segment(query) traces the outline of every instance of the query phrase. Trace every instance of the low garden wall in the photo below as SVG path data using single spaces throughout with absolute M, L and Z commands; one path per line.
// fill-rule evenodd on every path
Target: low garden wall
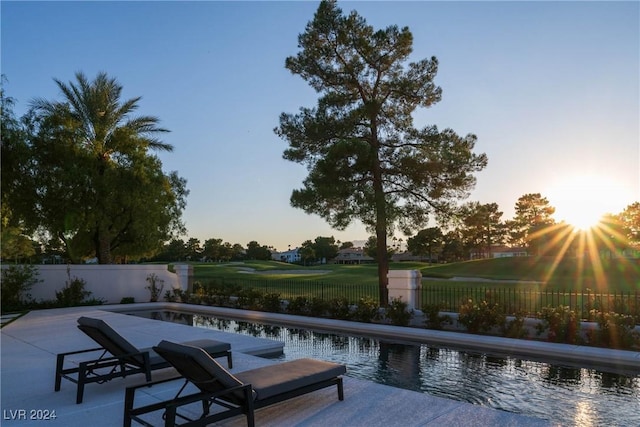
M 148 302 L 151 298 L 150 290 L 145 288 L 150 285 L 147 278 L 154 274 L 157 278 L 156 283 L 157 287 L 164 286 L 159 296 L 159 301 L 163 300 L 164 293 L 173 289 L 180 289 L 187 292 L 193 276 L 193 266 L 184 264 L 174 264 L 170 270 L 167 264 L 126 265 L 100 264 L 74 265 L 37 265 L 39 282 L 34 285 L 29 292 L 35 301 L 43 301 L 56 300 L 56 293 L 63 289 L 68 281 L 78 278 L 85 281 L 85 290 L 91 292 L 90 298 L 98 299 L 108 303 L 119 303 L 124 298 L 133 298 L 135 302 Z M 6 264 L 1 268 L 8 268 Z

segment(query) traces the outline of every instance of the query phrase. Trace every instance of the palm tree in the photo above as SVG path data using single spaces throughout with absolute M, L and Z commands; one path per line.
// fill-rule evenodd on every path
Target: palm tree
M 107 169 L 114 164 L 124 164 L 133 162 L 148 150 L 173 151 L 173 146 L 156 139 L 155 135 L 169 131 L 158 126 L 159 119 L 152 116 L 131 117 L 132 113 L 137 109 L 141 96 L 120 102 L 122 87 L 115 79 L 108 77 L 106 73 L 99 73 L 93 81 L 89 81 L 82 72 L 75 74 L 76 82 L 64 83 L 58 79 L 54 79 L 64 97 L 63 102 L 52 102 L 42 99 L 35 99 L 32 104 L 34 109 L 73 136 L 73 143 L 96 159 L 94 183 L 98 205 L 95 225 L 91 231 L 97 258 L 100 263 L 111 263 L 111 236 L 109 232 L 109 218 L 100 215 L 99 205 L 102 192 L 110 190 L 100 183 Z

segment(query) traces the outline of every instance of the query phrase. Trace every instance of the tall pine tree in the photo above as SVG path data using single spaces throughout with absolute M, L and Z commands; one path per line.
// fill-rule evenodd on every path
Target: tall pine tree
M 475 184 L 473 173 L 482 170 L 488 161 L 485 155 L 472 153 L 477 138 L 473 135 L 461 137 L 448 128 L 440 132 L 435 125 L 420 129 L 414 128 L 412 114 L 419 107 L 429 107 L 440 100 L 442 90 L 434 84 L 438 63 L 435 57 L 408 63 L 414 39 L 409 29 L 390 26 L 382 30 L 374 30 L 355 10 L 345 17 L 335 1 L 322 1 L 313 19 L 298 39 L 299 53 L 286 59 L 286 68 L 309 83 L 320 95 L 315 108 L 301 108 L 297 114 L 283 113 L 275 132 L 290 144 L 283 154 L 285 159 L 307 165 L 309 173 L 301 189 L 294 190 L 291 197 L 291 205 L 321 216 L 337 229 L 343 229 L 356 219 L 362 221 L 376 235 L 379 255 L 378 269 L 380 304 L 388 304 L 387 281 L 388 266 L 387 237 L 397 225 L 404 231 L 423 228 L 433 210 L 445 212 L 461 197 L 466 197 Z

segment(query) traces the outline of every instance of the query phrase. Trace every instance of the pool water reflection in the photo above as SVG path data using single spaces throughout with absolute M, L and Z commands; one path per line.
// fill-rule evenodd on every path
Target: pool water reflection
M 285 343 L 284 354 L 276 358 L 283 361 L 306 357 L 312 357 L 342 363 L 348 366 L 348 375 L 354 377 L 405 389 L 423 392 L 428 394 L 549 420 L 564 426 L 640 426 L 640 376 L 627 376 L 590 369 L 563 366 L 508 357 L 500 357 L 436 347 L 425 344 L 397 343 L 366 337 L 347 336 L 301 329 L 172 312 L 148 312 L 143 316 L 194 326 L 278 340 Z

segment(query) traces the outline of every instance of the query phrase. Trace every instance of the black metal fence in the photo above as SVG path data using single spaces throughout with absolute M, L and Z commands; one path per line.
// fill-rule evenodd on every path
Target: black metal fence
M 372 298 L 374 302 L 379 303 L 379 298 L 377 285 L 365 284 L 328 283 L 320 281 L 306 281 L 282 279 L 278 280 L 242 279 L 224 279 L 222 280 L 214 280 L 210 284 L 214 286 L 218 286 L 226 288 L 239 287 L 246 289 L 250 288 L 268 294 L 278 293 L 280 298 L 290 300 L 300 296 L 310 298 L 318 298 L 327 301 L 339 298 L 344 298 L 353 304 L 363 298 Z
M 475 302 L 485 301 L 498 304 L 506 315 L 524 314 L 534 318 L 545 307 L 567 306 L 585 320 L 591 319 L 590 310 L 595 310 L 635 316 L 637 322 L 640 322 L 640 290 L 624 292 L 600 293 L 589 291 L 565 291 L 507 288 L 502 287 L 498 288 L 475 286 L 436 286 L 430 285 L 420 289 L 421 308 L 438 305 L 441 311 L 458 312 L 461 305 L 471 300 Z M 279 294 L 280 298 L 291 300 L 299 296 L 310 298 L 317 298 L 327 301 L 338 298 L 345 298 L 351 303 L 357 303 L 362 297 L 379 303 L 378 284 L 345 284 L 327 283 L 320 281 L 272 280 L 246 279 L 245 280 L 223 280 L 217 284 L 224 286 L 233 286 L 258 290 L 266 294 Z
M 436 287 L 430 286 L 422 289 L 421 294 L 422 307 L 437 305 L 444 311 L 458 312 L 460 305 L 470 300 L 474 302 L 486 301 L 492 303 L 497 303 L 503 310 L 506 315 L 514 315 L 518 313 L 523 313 L 530 317 L 535 317 L 544 307 L 552 307 L 567 306 L 584 320 L 592 319 L 591 310 L 595 310 L 635 316 L 640 322 L 640 291 L 601 293 L 590 291 L 569 291 L 497 288 L 483 287 Z

